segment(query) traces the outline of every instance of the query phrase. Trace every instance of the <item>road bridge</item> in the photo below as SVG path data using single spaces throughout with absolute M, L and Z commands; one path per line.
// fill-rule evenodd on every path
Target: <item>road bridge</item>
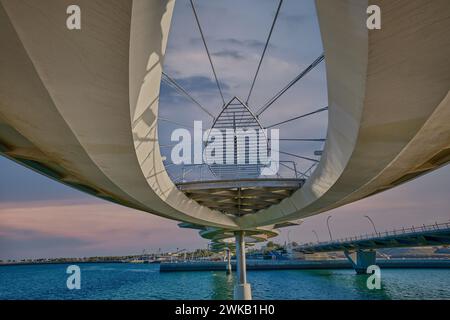
M 343 251 L 354 267 L 357 273 L 365 273 L 368 266 L 375 264 L 376 253 L 376 249 L 384 248 L 429 246 L 450 245 L 450 223 L 436 224 L 431 225 L 425 225 L 418 227 L 404 228 L 385 232 L 368 234 L 364 235 L 323 242 L 303 244 L 293 248 L 294 251 L 306 254 L 312 254 L 318 252 L 328 252 Z

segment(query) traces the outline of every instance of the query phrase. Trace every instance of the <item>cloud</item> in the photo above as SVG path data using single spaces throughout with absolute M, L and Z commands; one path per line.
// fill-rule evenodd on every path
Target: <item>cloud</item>
M 259 40 L 249 39 L 226 38 L 218 38 L 216 39 L 208 39 L 208 42 L 212 42 L 223 45 L 251 49 L 255 49 L 262 50 L 265 44 L 265 42 Z M 188 40 L 190 44 L 195 46 L 199 45 L 203 45 L 201 38 L 197 37 L 193 37 Z M 270 42 L 269 47 L 276 48 L 277 46 L 271 43 Z
M 257 40 L 247 39 L 243 40 L 234 38 L 225 38 L 227 39 L 222 39 L 216 40 L 216 41 L 226 45 L 237 46 L 244 47 L 252 49 L 261 49 L 265 46 L 265 42 Z M 275 45 L 271 44 L 270 45 L 271 48 L 275 48 Z
M 309 20 L 313 19 L 314 16 L 310 14 L 292 14 L 288 13 L 280 12 L 279 17 L 279 19 L 283 20 L 290 24 L 295 24 L 297 25 L 302 24 L 308 21 Z
M 199 93 L 206 92 L 217 89 L 217 85 L 214 79 L 203 76 L 192 76 L 190 77 L 178 78 L 174 80 L 180 84 L 183 88 L 189 92 L 194 92 Z M 228 90 L 229 88 L 228 84 L 221 81 L 220 85 L 221 85 L 222 90 Z
M 218 90 L 216 82 L 212 79 L 205 76 L 190 76 L 192 77 L 175 78 L 174 80 L 192 96 L 198 97 L 201 96 L 209 96 L 212 94 L 216 95 Z M 164 83 L 162 88 L 160 97 L 161 101 L 161 105 L 170 105 L 191 103 L 184 95 L 178 92 L 172 88 L 168 85 Z M 227 92 L 230 88 L 228 84 L 222 80 L 220 83 L 221 88 L 223 92 Z M 178 119 L 181 120 L 185 118 L 185 116 L 182 116 Z
M 163 106 L 160 110 L 160 116 L 167 117 L 173 121 L 177 121 L 186 124 L 188 120 L 193 116 L 193 120 L 201 120 L 205 114 L 201 114 L 202 112 L 187 96 L 173 88 L 165 82 L 162 82 L 160 96 L 160 105 Z M 219 109 L 215 110 L 216 105 L 218 109 L 222 105 L 219 101 L 214 102 L 219 96 L 219 92 L 215 80 L 206 76 L 200 75 L 193 75 L 195 76 L 179 77 L 174 78 L 174 81 L 178 83 L 184 90 L 205 108 L 214 113 L 219 112 Z M 223 93 L 226 94 L 230 91 L 230 86 L 227 81 L 222 78 L 219 78 L 219 82 Z M 161 127 L 160 129 L 160 133 L 164 131 Z M 184 110 L 184 112 L 179 113 L 179 110 Z
M 93 203 L 54 202 L 18 203 L 0 207 L 0 259 L 16 259 L 32 257 L 76 257 L 106 255 L 118 255 L 142 252 L 144 248 L 151 252 L 159 248 L 170 249 L 178 247 L 182 243 L 185 248 L 194 248 L 207 243 L 199 237 L 194 230 L 180 229 L 175 221 L 169 220 L 146 213 L 98 200 Z
M 50 255 L 54 257 L 61 256 L 67 256 L 67 252 L 74 251 L 82 252 L 86 248 L 95 244 L 95 241 L 74 236 L 60 235 L 54 234 L 51 232 L 44 232 L 31 228 L 27 228 L 7 226 L 0 226 L 0 249 L 1 255 L 0 259 L 7 257 L 10 258 L 16 258 L 20 256 L 39 257 L 44 253 L 44 255 Z
M 243 54 L 236 50 L 232 50 L 228 49 L 229 50 L 224 50 L 213 53 L 212 55 L 217 57 L 226 58 L 230 58 L 238 60 L 242 60 L 247 58 L 243 55 Z

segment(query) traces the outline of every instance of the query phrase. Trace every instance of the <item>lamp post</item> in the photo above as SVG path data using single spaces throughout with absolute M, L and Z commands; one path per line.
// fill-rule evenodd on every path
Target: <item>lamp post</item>
M 376 235 L 377 234 L 378 234 L 377 230 L 373 221 L 368 215 L 363 216 L 368 219 L 372 225 Z
M 328 230 L 329 232 L 330 239 L 331 241 L 333 240 L 329 224 L 329 220 L 331 219 L 331 216 L 328 216 L 326 221 Z

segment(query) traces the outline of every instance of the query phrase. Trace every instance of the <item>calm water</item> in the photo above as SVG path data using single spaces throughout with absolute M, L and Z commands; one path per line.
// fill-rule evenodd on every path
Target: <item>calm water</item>
M 193 272 L 159 273 L 159 265 L 104 264 L 80 264 L 81 272 L 81 290 L 68 290 L 66 286 L 66 265 L 0 266 L 0 299 L 231 299 L 234 281 L 234 276 L 226 276 L 225 272 Z M 310 270 L 274 271 L 248 271 L 248 278 L 252 285 L 254 299 L 450 299 L 450 269 L 383 269 L 382 274 L 382 290 L 367 290 L 365 276 L 356 276 L 352 270 Z

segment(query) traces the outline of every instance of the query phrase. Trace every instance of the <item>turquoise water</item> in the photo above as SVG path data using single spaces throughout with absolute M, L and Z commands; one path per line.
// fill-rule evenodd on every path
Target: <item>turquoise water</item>
M 66 286 L 67 275 L 66 271 L 67 265 L 38 265 L 8 266 L 0 267 L 0 299 L 185 299 L 231 299 L 235 278 L 228 276 L 223 272 L 191 272 L 159 273 L 159 265 L 107 264 L 79 264 L 81 271 L 81 290 L 68 290 Z M 254 299 L 450 299 L 450 269 L 385 269 L 381 270 L 382 290 L 368 290 L 366 286 L 366 276 L 356 276 L 352 270 L 291 270 L 269 271 L 248 271 L 248 279 L 252 286 Z

